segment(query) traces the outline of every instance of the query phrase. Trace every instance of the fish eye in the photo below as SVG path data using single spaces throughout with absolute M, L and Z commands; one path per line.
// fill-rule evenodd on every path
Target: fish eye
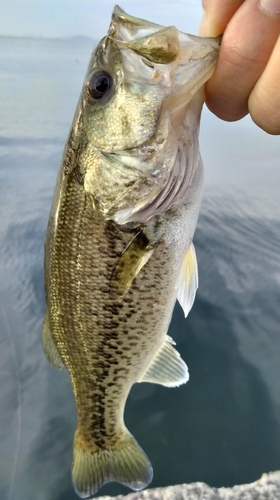
M 100 99 L 106 95 L 112 87 L 113 85 L 113 79 L 111 75 L 107 72 L 104 70 L 100 70 L 95 72 L 94 73 L 90 78 L 87 85 L 88 91 L 92 98 L 96 100 Z

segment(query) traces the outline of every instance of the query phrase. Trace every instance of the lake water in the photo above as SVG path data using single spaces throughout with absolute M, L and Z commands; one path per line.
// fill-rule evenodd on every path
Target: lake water
M 177 304 L 169 333 L 177 341 L 178 349 L 191 370 L 189 383 L 177 389 L 169 389 L 150 384 L 138 384 L 132 390 L 126 409 L 126 423 L 150 458 L 154 468 L 152 487 L 203 480 L 213 486 L 227 486 L 256 480 L 264 472 L 280 469 L 280 137 L 270 137 L 246 119 L 234 124 L 224 123 L 205 111 L 202 118 L 201 147 L 205 165 L 205 191 L 195 241 L 199 266 L 200 285 L 194 307 L 186 320 Z M 45 308 L 43 284 L 43 242 L 56 177 L 62 151 L 80 91 L 86 66 L 94 43 L 87 39 L 47 40 L 0 38 L 1 97 L 0 232 L 1 239 L 0 320 L 0 494 L 1 500 L 73 500 L 77 498 L 71 484 L 72 439 L 75 427 L 76 413 L 68 375 L 53 368 L 46 362 L 41 345 L 41 326 Z M 99 493 L 115 495 L 129 491 L 116 483 L 105 486 Z

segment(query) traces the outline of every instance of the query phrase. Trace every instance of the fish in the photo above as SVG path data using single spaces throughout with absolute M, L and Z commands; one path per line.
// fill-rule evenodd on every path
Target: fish
M 176 298 L 181 305 L 186 317 L 192 306 L 198 284 L 197 262 L 192 241 L 198 217 L 203 179 L 203 170 L 198 141 L 200 116 L 204 98 L 204 84 L 214 72 L 221 39 L 199 37 L 181 32 L 174 26 L 165 27 L 130 15 L 117 6 L 113 10 L 108 32 L 92 53 L 72 125 L 66 143 L 59 172 L 45 239 L 45 273 L 46 311 L 42 332 L 43 346 L 47 358 L 54 367 L 69 370 L 77 411 L 77 426 L 74 437 L 72 475 L 74 489 L 81 498 L 92 496 L 105 482 L 116 481 L 136 491 L 145 487 L 152 481 L 153 471 L 151 462 L 124 424 L 124 407 L 132 385 L 136 383 L 149 382 L 175 388 L 189 380 L 188 367 L 174 347 L 175 343 L 167 334 Z

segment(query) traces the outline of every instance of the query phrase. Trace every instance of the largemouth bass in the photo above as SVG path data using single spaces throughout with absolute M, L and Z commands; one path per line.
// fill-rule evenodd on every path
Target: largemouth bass
M 107 481 L 117 481 L 137 491 L 149 484 L 152 478 L 152 468 L 148 458 L 125 426 L 123 417 L 126 400 L 133 384 L 142 381 L 157 383 L 168 387 L 177 386 L 189 380 L 188 370 L 167 333 L 177 296 L 186 316 L 192 306 L 197 286 L 197 265 L 192 240 L 197 220 L 201 195 L 202 167 L 198 143 L 198 130 L 203 97 L 203 85 L 213 72 L 219 48 L 219 40 L 188 35 L 180 32 L 174 27 L 165 27 L 136 18 L 115 7 L 108 33 L 99 43 L 91 58 L 71 130 L 65 148 L 50 216 L 45 245 L 45 282 L 47 309 L 43 327 L 43 344 L 46 355 L 51 364 L 58 368 L 66 367 L 70 375 L 76 403 L 78 420 L 74 440 L 72 476 L 75 490 L 82 497 L 90 496 Z

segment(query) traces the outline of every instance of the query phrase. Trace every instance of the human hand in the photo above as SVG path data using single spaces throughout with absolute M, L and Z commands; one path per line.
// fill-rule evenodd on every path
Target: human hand
M 200 36 L 216 36 L 224 33 L 217 65 L 214 75 L 206 84 L 206 103 L 209 109 L 220 118 L 227 121 L 233 121 L 241 119 L 249 112 L 254 122 L 265 131 L 271 134 L 280 134 L 280 0 L 202 0 L 204 15 L 200 30 Z

